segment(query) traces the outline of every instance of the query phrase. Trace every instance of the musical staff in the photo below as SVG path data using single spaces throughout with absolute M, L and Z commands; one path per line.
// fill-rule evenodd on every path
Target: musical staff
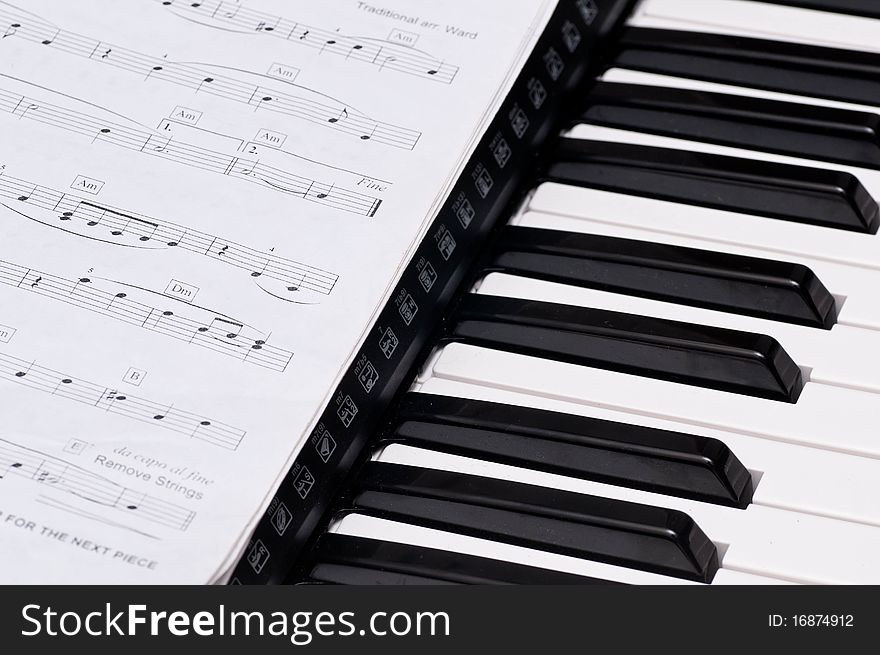
M 189 0 L 153 0 L 177 15 L 205 25 L 226 30 L 235 29 L 243 33 L 271 36 L 316 50 L 323 54 L 332 54 L 343 57 L 346 61 L 360 61 L 374 66 L 381 70 L 391 70 L 450 85 L 459 71 L 458 67 L 438 60 L 429 54 L 407 47 L 376 39 L 346 36 L 336 32 L 305 25 L 289 19 L 252 10 L 240 3 L 229 0 L 211 0 L 196 2 Z
M 0 89 L 0 110 L 21 119 L 31 120 L 88 137 L 92 144 L 99 142 L 168 160 L 186 166 L 256 183 L 267 188 L 340 210 L 368 217 L 374 217 L 383 201 L 377 198 L 293 174 L 260 161 L 220 153 L 195 145 L 176 140 L 171 136 L 161 136 L 154 131 L 123 125 Z
M 188 311 L 198 311 L 210 319 L 204 321 L 182 316 L 167 308 L 174 303 L 169 298 L 166 308 L 152 307 L 129 298 L 128 286 L 116 283 L 113 292 L 96 287 L 95 281 L 87 277 L 70 280 L 5 261 L 0 260 L 0 283 L 39 295 L 179 340 L 274 371 L 283 372 L 292 360 L 293 353 L 267 343 L 268 336 L 258 334 L 240 322 L 187 305 Z
M 338 275 L 269 253 L 264 253 L 226 239 L 140 214 L 99 203 L 69 193 L 65 193 L 0 172 L 0 197 L 14 202 L 6 207 L 14 210 L 17 205 L 31 206 L 48 212 L 60 225 L 74 220 L 83 223 L 88 230 L 98 230 L 112 238 L 111 243 L 125 244 L 131 242 L 140 246 L 167 249 L 177 249 L 208 257 L 218 262 L 246 271 L 254 278 L 276 280 L 290 293 L 307 291 L 329 296 L 338 281 Z
M 0 481 L 11 476 L 32 481 L 37 484 L 72 495 L 90 502 L 119 511 L 130 517 L 159 524 L 185 532 L 195 517 L 195 513 L 179 506 L 123 486 L 62 459 L 20 445 L 0 438 Z
M 181 410 L 172 405 L 159 403 L 135 397 L 117 389 L 103 386 L 43 367 L 35 363 L 0 353 L 0 380 L 19 384 L 57 397 L 64 398 L 110 413 L 119 415 L 207 442 L 229 450 L 236 450 L 244 439 L 246 432 L 201 415 Z
M 414 149 L 421 135 L 418 131 L 374 120 L 344 103 L 293 84 L 287 84 L 311 96 L 295 95 L 262 85 L 253 85 L 199 66 L 169 61 L 164 57 L 152 56 L 60 29 L 48 22 L 5 2 L 0 2 L 0 29 L 7 28 L 7 36 L 52 48 L 139 75 L 145 80 L 159 80 L 232 101 L 245 104 L 261 110 L 287 115 L 361 139 L 407 150 Z

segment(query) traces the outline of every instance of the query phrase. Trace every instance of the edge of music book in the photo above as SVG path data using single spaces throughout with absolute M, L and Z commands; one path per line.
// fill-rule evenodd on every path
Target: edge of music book
M 282 584 L 311 540 L 338 491 L 363 454 L 366 445 L 379 430 L 388 411 L 429 348 L 437 328 L 493 228 L 519 194 L 521 184 L 532 169 L 537 151 L 548 141 L 567 100 L 585 78 L 602 43 L 634 0 L 561 0 L 545 30 L 499 111 L 397 284 L 396 290 L 376 321 L 317 423 L 265 512 L 234 571 L 229 584 Z

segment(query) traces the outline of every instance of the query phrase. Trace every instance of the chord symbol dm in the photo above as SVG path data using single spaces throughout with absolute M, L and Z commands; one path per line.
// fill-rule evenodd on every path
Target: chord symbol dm
M 71 280 L 0 260 L 0 283 L 34 293 L 52 300 L 90 311 L 133 326 L 139 327 L 268 369 L 279 372 L 285 371 L 293 356 L 292 352 L 267 343 L 268 337 L 249 329 L 246 335 L 244 323 L 235 322 L 198 307 L 187 305 L 188 311 L 197 311 L 202 320 L 179 314 L 172 309 L 154 307 L 130 298 L 126 286 L 114 282 L 115 290 L 108 291 L 100 287 L 89 276 Z
M 76 222 L 87 228 L 82 237 L 100 230 L 114 238 L 109 243 L 161 249 L 177 249 L 212 259 L 217 262 L 245 271 L 249 276 L 271 279 L 290 291 L 304 291 L 329 296 L 339 279 L 339 275 L 312 266 L 281 257 L 273 253 L 266 253 L 236 242 L 176 224 L 97 202 L 14 177 L 4 173 L 0 177 L 0 203 L 12 211 L 51 226 L 54 219 L 62 224 Z M 34 208 L 47 215 L 47 220 L 36 219 L 26 209 Z M 2 198 L 11 202 L 3 204 Z

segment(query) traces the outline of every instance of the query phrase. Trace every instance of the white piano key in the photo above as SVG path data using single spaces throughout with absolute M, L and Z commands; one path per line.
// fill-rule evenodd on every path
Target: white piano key
M 600 309 L 768 335 L 774 337 L 801 368 L 809 369 L 809 379 L 815 383 L 823 383 L 866 390 L 880 394 L 880 332 L 836 324 L 831 330 L 825 330 L 649 299 L 504 274 L 491 274 L 481 282 L 478 293 L 520 298 Z
M 880 304 L 875 301 L 880 285 L 880 236 L 862 234 L 670 202 L 555 183 L 546 183 L 537 188 L 519 217 L 512 220 L 514 224 L 649 240 L 677 245 L 794 262 L 810 267 L 830 292 L 844 298 L 838 318 L 838 323 L 880 329 Z
M 880 52 L 877 35 L 880 30 L 880 21 L 868 18 L 743 0 L 644 0 L 627 23 L 631 26 L 716 33 L 809 44 L 821 46 Z
M 716 574 L 712 582 L 712 586 L 749 585 L 759 585 L 763 586 L 768 585 L 792 585 L 797 583 L 768 577 L 720 568 Z
M 379 461 L 489 477 L 681 511 L 691 517 L 713 542 L 720 546 L 721 567 L 729 570 L 809 584 L 863 584 L 880 582 L 880 567 L 876 555 L 880 547 L 880 528 L 755 505 L 743 510 L 556 475 L 464 457 L 394 444 L 388 446 L 374 458 Z
M 752 502 L 761 505 L 872 525 L 880 526 L 880 470 L 880 460 L 814 448 L 700 426 L 688 425 L 645 415 L 617 411 L 604 407 L 590 406 L 543 396 L 442 378 L 429 378 L 417 388 L 420 392 L 520 406 L 697 435 L 722 441 L 751 472 L 756 484 Z
M 667 419 L 688 425 L 701 426 L 880 459 L 880 437 L 874 425 L 879 405 L 876 394 L 813 383 L 806 383 L 797 403 L 786 403 L 719 391 L 478 347 L 454 343 L 447 346 L 434 363 L 433 372 L 435 376 L 542 395 L 593 406 Z
M 384 540 L 402 544 L 443 550 L 553 570 L 626 584 L 661 585 L 699 585 L 700 583 L 593 561 L 458 534 L 354 513 L 345 516 L 330 526 L 329 532 L 345 535 Z M 719 584 L 743 584 L 735 578 L 730 578 L 724 576 Z M 776 580 L 763 578 L 753 584 L 779 584 Z
M 578 139 L 604 141 L 682 150 L 779 163 L 828 170 L 844 171 L 855 176 L 875 200 L 880 201 L 880 171 L 852 166 L 763 152 L 755 150 L 718 145 L 691 140 L 674 138 L 627 130 L 585 124 L 581 124 L 572 128 L 565 136 Z

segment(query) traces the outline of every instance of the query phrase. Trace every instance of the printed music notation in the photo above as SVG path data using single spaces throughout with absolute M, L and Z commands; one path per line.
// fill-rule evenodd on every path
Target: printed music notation
M 115 244 L 134 244 L 138 247 L 175 248 L 208 257 L 218 262 L 246 271 L 255 279 L 267 278 L 277 281 L 290 293 L 308 291 L 324 295 L 331 293 L 339 279 L 338 275 L 268 253 L 264 253 L 226 239 L 140 214 L 99 203 L 10 176 L 0 170 L 0 197 L 14 202 L 5 206 L 14 212 L 19 204 L 35 207 L 50 213 L 60 225 L 72 220 L 81 222 L 90 230 L 100 230 L 110 238 L 100 240 Z
M 130 517 L 160 524 L 177 530 L 186 531 L 196 514 L 184 508 L 115 483 L 110 480 L 64 460 L 0 438 L 0 481 L 10 476 L 29 480 L 37 484 L 75 496 L 86 501 L 123 512 Z
M 170 404 L 162 404 L 132 396 L 115 388 L 102 386 L 61 373 L 25 360 L 0 353 L 0 380 L 11 382 L 112 413 L 143 422 L 216 445 L 229 450 L 236 450 L 246 435 L 245 431 L 213 420 L 205 416 L 181 410 Z
M 86 277 L 70 280 L 5 261 L 0 260 L 0 283 L 96 313 L 122 322 L 167 336 L 277 372 L 284 372 L 293 357 L 293 353 L 267 343 L 268 336 L 257 334 L 243 323 L 187 304 L 188 311 L 197 311 L 212 319 L 203 321 L 180 315 L 170 310 L 153 307 L 129 298 L 132 289 L 142 290 L 113 282 L 115 290 L 109 291 L 96 287 L 96 280 Z M 167 300 L 169 306 L 174 302 L 161 294 L 155 294 Z
M 60 29 L 47 22 L 5 2 L 0 2 L 0 30 L 6 30 L 2 38 L 15 38 L 38 44 L 134 73 L 146 80 L 160 80 L 211 95 L 251 106 L 257 110 L 274 112 L 291 116 L 365 140 L 403 149 L 413 150 L 422 134 L 418 131 L 374 120 L 347 104 L 293 84 L 288 85 L 306 92 L 300 95 L 286 93 L 261 85 L 252 85 L 198 66 L 169 61 L 165 58 L 144 54 Z
M 0 88 L 0 110 L 20 119 L 27 119 L 89 137 L 92 143 L 101 142 L 129 150 L 166 159 L 183 165 L 256 183 L 267 188 L 340 210 L 372 218 L 376 214 L 383 200 L 377 198 L 293 174 L 259 161 L 217 152 L 144 129 L 122 125 L 69 109 L 53 105 Z
M 305 25 L 283 17 L 271 15 L 249 9 L 241 3 L 229 0 L 211 0 L 196 2 L 189 0 L 154 0 L 177 15 L 211 27 L 216 27 L 226 30 L 233 28 L 246 33 L 272 36 L 325 53 L 341 56 L 347 60 L 363 62 L 375 66 L 380 70 L 391 70 L 451 85 L 459 70 L 458 67 L 438 60 L 429 54 L 407 47 L 376 39 L 346 36 L 336 32 Z

